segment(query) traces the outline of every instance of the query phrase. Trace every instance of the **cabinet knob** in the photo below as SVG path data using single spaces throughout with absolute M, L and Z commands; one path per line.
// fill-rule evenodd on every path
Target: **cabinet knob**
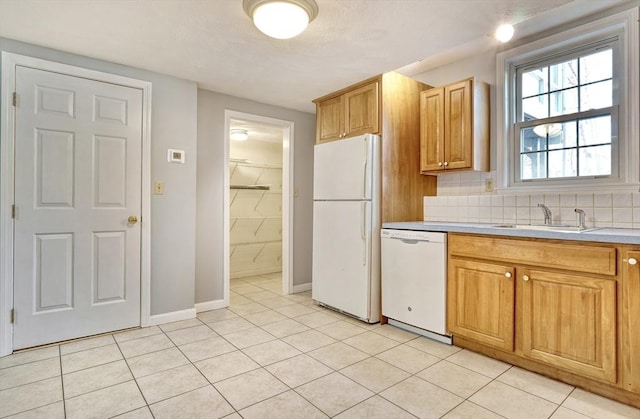
M 444 162 L 444 166 L 448 166 L 448 162 Z
M 438 162 L 438 166 L 443 166 L 443 163 L 442 162 Z
M 511 272 L 506 272 L 505 275 L 506 278 L 511 278 L 512 276 Z
M 629 262 L 627 263 L 631 265 L 635 265 L 639 262 L 636 261 L 638 260 L 634 258 L 629 258 L 627 262 Z
M 529 281 L 529 279 L 530 279 L 528 275 L 524 275 L 523 278 L 523 280 L 526 281 L 524 282 Z

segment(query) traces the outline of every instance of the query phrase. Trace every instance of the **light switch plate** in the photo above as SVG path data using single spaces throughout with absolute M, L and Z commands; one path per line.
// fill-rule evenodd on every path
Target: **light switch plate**
M 160 181 L 155 181 L 154 184 L 154 194 L 159 195 L 163 195 L 164 193 L 164 182 Z

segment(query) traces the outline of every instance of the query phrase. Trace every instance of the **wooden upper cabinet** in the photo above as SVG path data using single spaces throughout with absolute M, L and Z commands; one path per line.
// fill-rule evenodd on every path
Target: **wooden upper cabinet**
M 456 336 L 463 336 L 481 343 L 509 351 L 514 350 L 514 312 L 515 292 L 514 283 L 515 270 L 512 266 L 495 263 L 485 263 L 454 258 L 449 258 L 448 270 L 447 319 L 449 332 Z
M 319 143 L 340 139 L 344 130 L 344 116 L 342 96 L 339 96 L 334 98 L 326 100 L 317 104 L 317 140 Z
M 587 377 L 614 384 L 617 382 L 617 354 L 616 321 L 617 281 L 613 278 L 599 278 L 569 273 L 560 273 L 529 269 L 519 270 L 518 283 L 522 297 L 522 353 L 524 357 L 532 359 Z
M 444 88 L 434 88 L 421 93 L 421 148 L 420 152 L 421 164 L 421 171 L 435 171 L 440 170 L 445 159 L 444 146 Z
M 489 87 L 486 83 L 478 82 L 471 78 L 456 83 L 422 92 L 421 97 L 421 172 L 425 174 L 432 174 L 444 170 L 466 170 L 489 171 Z
M 379 82 L 373 82 L 344 94 L 343 99 L 345 114 L 345 129 L 343 138 L 370 133 L 375 134 L 379 133 L 379 101 L 378 97 L 379 89 Z
M 380 133 L 379 86 L 379 81 L 371 81 L 346 91 L 342 91 L 339 95 L 327 98 L 322 98 L 315 101 L 317 109 L 317 143 L 332 141 L 368 133 L 375 134 Z

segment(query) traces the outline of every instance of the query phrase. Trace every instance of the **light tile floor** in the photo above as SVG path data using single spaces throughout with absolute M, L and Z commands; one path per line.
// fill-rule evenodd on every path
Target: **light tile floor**
M 0 417 L 25 418 L 258 418 L 262 419 L 341 418 L 543 418 L 566 419 L 591 418 L 640 418 L 639 410 L 457 347 L 444 345 L 391 326 L 369 325 L 313 304 L 309 292 L 293 295 L 282 295 L 279 274 L 231 280 L 231 308 L 200 313 L 195 319 L 55 345 L 0 358 Z

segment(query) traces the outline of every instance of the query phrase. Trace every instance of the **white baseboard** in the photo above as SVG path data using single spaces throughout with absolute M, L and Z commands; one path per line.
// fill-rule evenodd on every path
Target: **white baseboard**
M 228 307 L 228 303 L 223 299 L 219 300 L 213 300 L 200 303 L 197 303 L 194 305 L 196 313 L 207 311 L 220 309 Z
M 196 309 L 194 308 L 182 310 L 154 315 L 149 316 L 149 322 L 146 326 L 150 326 L 168 323 L 178 321 L 191 319 L 196 317 Z
M 295 285 L 293 286 L 292 293 L 298 293 L 308 291 L 312 289 L 312 283 L 310 282 L 307 283 Z

